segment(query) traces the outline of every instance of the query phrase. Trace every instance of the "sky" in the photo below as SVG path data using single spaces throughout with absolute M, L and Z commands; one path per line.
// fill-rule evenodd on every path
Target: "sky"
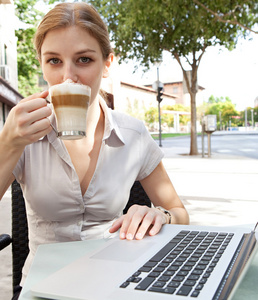
M 248 39 L 239 38 L 236 48 L 232 51 L 219 47 L 209 47 L 203 56 L 200 65 L 198 73 L 198 84 L 206 89 L 202 93 L 203 101 L 207 101 L 210 96 L 221 97 L 229 97 L 239 111 L 243 110 L 247 107 L 253 107 L 255 98 L 258 97 L 258 34 L 249 34 Z M 134 74 L 134 62 L 129 63 L 121 65 L 121 80 L 136 84 L 151 84 L 157 80 L 157 69 L 154 65 L 149 72 L 145 73 L 140 69 Z M 177 61 L 168 53 L 163 55 L 163 61 L 159 68 L 159 76 L 161 82 L 181 81 L 183 77 L 181 69 Z

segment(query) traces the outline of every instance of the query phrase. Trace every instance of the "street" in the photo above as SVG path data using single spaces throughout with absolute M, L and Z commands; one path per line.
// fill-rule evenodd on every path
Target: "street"
M 243 157 L 255 159 L 258 159 L 258 132 L 249 134 L 243 133 L 240 134 L 223 132 L 216 132 L 211 135 L 211 154 L 221 154 L 225 155 Z M 162 140 L 162 148 L 174 148 L 175 152 L 177 152 L 176 149 L 180 151 L 177 153 L 182 153 L 182 148 L 186 149 L 184 154 L 189 154 L 190 150 L 190 136 L 180 136 L 182 137 L 168 138 Z M 198 135 L 197 139 L 198 147 L 199 154 L 202 154 L 202 137 Z M 204 136 L 204 152 L 207 156 L 208 150 L 208 138 L 206 134 Z

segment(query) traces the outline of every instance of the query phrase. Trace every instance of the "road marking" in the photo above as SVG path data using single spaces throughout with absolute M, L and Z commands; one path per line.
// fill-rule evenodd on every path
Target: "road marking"
M 235 150 L 225 149 L 219 149 L 221 150 L 217 150 L 217 152 L 226 153 L 232 152 Z M 254 152 L 257 150 L 253 149 L 238 149 L 238 151 L 247 152 Z
M 226 149 L 219 149 L 221 150 L 217 150 L 217 152 L 228 153 L 228 152 L 232 152 L 232 150 Z
M 253 149 L 240 149 L 240 151 L 247 152 L 253 152 L 257 150 Z

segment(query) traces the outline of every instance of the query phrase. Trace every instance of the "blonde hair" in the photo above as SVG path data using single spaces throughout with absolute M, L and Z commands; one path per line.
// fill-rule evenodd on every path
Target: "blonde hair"
M 99 43 L 104 60 L 108 58 L 110 53 L 112 53 L 112 48 L 110 44 L 109 35 L 107 27 L 94 7 L 86 3 L 62 3 L 57 5 L 45 15 L 38 27 L 36 34 L 34 38 L 34 43 L 37 53 L 39 59 L 41 60 L 41 48 L 46 35 L 51 30 L 73 26 L 78 26 L 84 29 L 96 39 Z

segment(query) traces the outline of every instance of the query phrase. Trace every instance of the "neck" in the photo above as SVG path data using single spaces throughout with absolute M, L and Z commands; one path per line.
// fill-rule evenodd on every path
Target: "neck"
M 93 101 L 89 106 L 87 114 L 86 129 L 86 136 L 90 138 L 96 136 L 96 135 L 100 130 L 103 134 L 102 130 L 104 130 L 104 114 L 99 102 L 100 101 Z

